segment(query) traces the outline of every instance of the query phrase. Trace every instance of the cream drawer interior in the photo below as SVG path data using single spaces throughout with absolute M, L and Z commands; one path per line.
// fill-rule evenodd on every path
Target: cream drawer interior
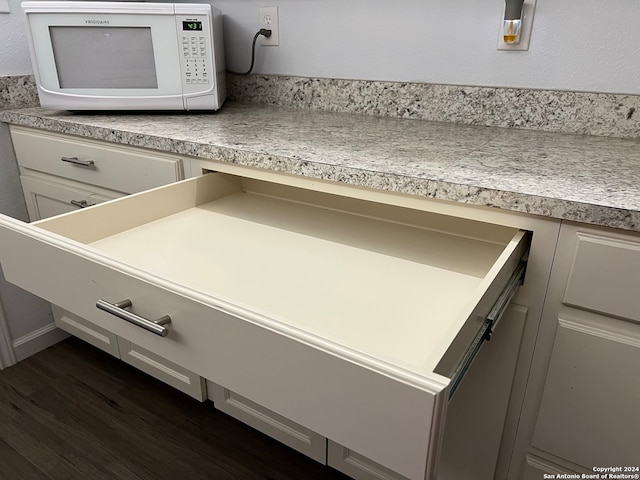
M 216 173 L 28 225 L 4 217 L 0 237 L 20 254 L 0 254 L 7 279 L 56 304 L 249 399 L 411 479 L 433 478 L 451 379 L 457 376 L 496 302 L 528 249 L 529 235 L 514 229 Z M 152 319 L 169 314 L 168 336 L 161 338 L 95 308 L 99 299 L 113 303 L 130 298 L 133 312 Z M 38 272 L 24 265 L 45 262 Z M 60 284 L 76 285 L 71 295 Z
M 92 185 L 103 187 L 123 193 L 134 193 L 170 183 L 184 177 L 181 159 L 173 156 L 147 152 L 142 149 L 121 146 L 85 139 L 75 140 L 67 135 L 61 135 L 12 126 L 11 135 L 18 162 L 21 167 Z

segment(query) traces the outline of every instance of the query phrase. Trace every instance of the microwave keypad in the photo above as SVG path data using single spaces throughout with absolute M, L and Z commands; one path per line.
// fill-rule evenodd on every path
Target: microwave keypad
M 195 85 L 208 86 L 210 82 L 210 67 L 207 49 L 206 41 L 203 36 L 185 36 L 182 37 L 182 48 L 185 68 L 184 73 L 184 80 L 187 85 Z

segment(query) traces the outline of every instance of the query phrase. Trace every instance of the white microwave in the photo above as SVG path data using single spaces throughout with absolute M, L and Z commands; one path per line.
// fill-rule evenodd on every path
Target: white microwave
M 41 107 L 68 110 L 218 110 L 226 98 L 225 69 L 221 13 L 207 3 L 165 3 L 54 1 L 26 1 L 21 4 L 27 20 L 29 46 Z

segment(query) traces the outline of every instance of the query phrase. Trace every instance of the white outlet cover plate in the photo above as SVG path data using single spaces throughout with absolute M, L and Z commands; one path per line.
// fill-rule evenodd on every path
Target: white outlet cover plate
M 504 41 L 503 23 L 504 15 L 504 9 L 500 22 L 499 36 L 497 50 L 509 50 L 524 51 L 529 50 L 529 46 L 536 5 L 536 0 L 524 0 L 521 39 L 518 44 L 506 44 Z
M 272 34 L 269 38 L 262 36 L 260 38 L 260 45 L 265 46 L 279 46 L 279 29 L 278 6 L 259 7 L 260 21 L 260 28 L 272 29 Z M 264 19 L 268 16 L 272 22 L 268 25 Z
M 0 0 L 0 13 L 10 13 L 10 11 L 9 0 Z

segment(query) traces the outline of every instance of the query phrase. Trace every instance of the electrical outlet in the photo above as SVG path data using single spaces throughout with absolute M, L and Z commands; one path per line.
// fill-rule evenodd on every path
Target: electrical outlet
M 0 0 L 0 13 L 10 13 L 10 9 L 9 2 L 8 0 Z
M 279 31 L 278 6 L 272 6 L 270 7 L 260 7 L 259 11 L 260 17 L 260 28 L 268 29 L 272 32 L 270 37 L 261 36 L 260 45 L 265 46 L 279 46 Z

